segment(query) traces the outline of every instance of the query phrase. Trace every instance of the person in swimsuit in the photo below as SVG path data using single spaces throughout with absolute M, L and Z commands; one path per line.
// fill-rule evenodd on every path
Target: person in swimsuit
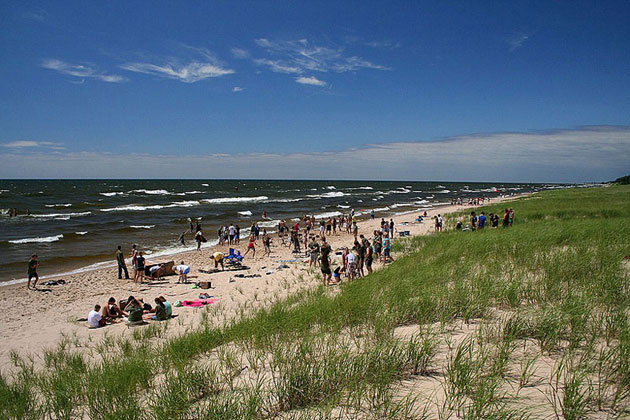
M 247 250 L 243 257 L 247 255 L 251 250 L 253 254 L 251 258 L 255 258 L 255 251 L 256 253 L 255 247 L 255 243 L 256 237 L 255 239 L 255 234 L 251 233 L 249 238 L 249 242 L 247 246 Z
M 173 268 L 173 271 L 179 275 L 178 282 L 179 283 L 187 283 L 187 276 L 190 272 L 190 266 L 186 265 L 185 265 L 184 261 L 181 261 L 181 263 Z

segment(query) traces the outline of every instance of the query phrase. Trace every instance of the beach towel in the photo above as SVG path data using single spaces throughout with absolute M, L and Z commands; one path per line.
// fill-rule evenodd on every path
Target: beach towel
M 182 301 L 181 304 L 182 306 L 193 307 L 202 307 L 209 304 L 215 303 L 218 299 L 197 299 L 199 300 Z

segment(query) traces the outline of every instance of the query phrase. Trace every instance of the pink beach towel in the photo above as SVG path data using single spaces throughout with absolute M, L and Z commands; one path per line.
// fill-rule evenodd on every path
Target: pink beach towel
M 215 303 L 218 299 L 201 299 L 197 300 L 183 301 L 181 302 L 182 306 L 193 307 L 200 307 L 205 306 L 209 304 Z

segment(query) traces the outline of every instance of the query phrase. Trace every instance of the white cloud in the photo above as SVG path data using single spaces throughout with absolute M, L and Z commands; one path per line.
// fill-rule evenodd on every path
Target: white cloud
M 226 177 L 222 168 L 234 166 L 241 168 L 237 176 L 241 178 L 270 178 L 283 179 L 312 178 L 313 174 L 329 179 L 438 180 L 444 181 L 571 182 L 606 181 L 627 174 L 630 157 L 630 127 L 595 126 L 573 129 L 526 133 L 501 133 L 461 136 L 441 140 L 372 144 L 359 148 L 317 153 L 253 153 L 187 156 L 77 152 L 0 153 L 0 178 L 83 178 L 115 178 L 121 176 L 116 168 L 125 167 L 125 178 L 173 178 Z M 242 162 L 251 162 L 243 167 Z
M 21 141 L 16 141 L 4 143 L 0 143 L 1 146 L 11 148 L 28 148 L 39 147 L 48 148 L 56 150 L 61 150 L 66 149 L 61 145 L 64 143 L 51 142 L 43 141 L 41 142 L 37 141 L 23 140 L 19 140 Z
M 86 64 L 72 64 L 56 59 L 46 59 L 42 61 L 41 66 L 44 68 L 56 71 L 63 74 L 79 78 L 83 80 L 88 79 L 92 79 L 112 83 L 118 83 L 127 80 L 123 77 L 118 75 L 112 75 L 100 72 L 93 66 Z
M 364 69 L 389 70 L 389 67 L 373 63 L 361 57 L 347 54 L 343 47 L 320 46 L 311 44 L 307 39 L 284 41 L 272 41 L 265 38 L 255 39 L 255 43 L 266 51 L 268 58 L 254 58 L 253 62 L 258 65 L 269 67 L 271 71 L 290 74 L 302 74 L 308 72 L 331 72 L 342 73 Z
M 525 43 L 530 37 L 530 35 L 523 33 L 518 33 L 507 38 L 506 41 L 509 47 L 509 51 L 512 52 L 521 47 L 525 44 Z
M 250 57 L 250 55 L 248 51 L 244 49 L 238 48 L 232 48 L 231 51 L 232 55 L 236 58 L 241 59 L 246 59 Z
M 243 88 L 238 86 L 236 86 L 232 88 L 232 92 L 240 92 L 246 89 Z
M 297 83 L 315 86 L 326 86 L 327 82 L 320 80 L 315 77 L 299 77 L 295 79 Z
M 129 63 L 119 66 L 123 69 L 134 72 L 148 74 L 178 80 L 185 83 L 192 83 L 209 78 L 218 77 L 234 73 L 234 71 L 209 62 L 200 62 L 195 61 L 182 65 L 176 62 L 172 62 L 163 64 L 141 63 Z

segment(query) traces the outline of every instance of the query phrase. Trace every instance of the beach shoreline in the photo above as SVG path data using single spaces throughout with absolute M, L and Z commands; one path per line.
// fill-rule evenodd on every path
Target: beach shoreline
M 129 280 L 118 280 L 115 261 L 109 266 L 70 275 L 52 275 L 41 281 L 64 279 L 67 283 L 56 286 L 40 286 L 40 291 L 27 290 L 23 283 L 8 285 L 0 288 L 0 299 L 7 308 L 14 308 L 4 313 L 0 331 L 0 337 L 4 343 L 0 347 L 0 370 L 10 368 L 10 352 L 15 350 L 19 354 L 41 354 L 44 349 L 54 347 L 63 336 L 98 340 L 108 334 L 125 334 L 130 330 L 121 323 L 94 330 L 88 329 L 85 322 L 76 322 L 81 318 L 85 318 L 95 304 L 104 305 L 110 295 L 120 300 L 130 295 L 144 298 L 145 302 L 152 302 L 155 297 L 164 296 L 170 301 L 195 299 L 201 292 L 207 292 L 219 300 L 213 307 L 226 320 L 236 316 L 243 307 L 253 308 L 271 303 L 306 288 L 312 288 L 321 283 L 319 269 L 309 269 L 303 258 L 295 258 L 288 247 L 278 244 L 277 234 L 273 234 L 272 256 L 268 258 L 262 258 L 263 248 L 259 239 L 255 259 L 246 258 L 247 270 L 235 272 L 229 270 L 210 274 L 200 272 L 214 267 L 210 256 L 217 250 L 226 253 L 229 247 L 234 247 L 244 253 L 247 241 L 245 237 L 238 246 L 218 245 L 202 247 L 201 251 L 186 251 L 162 256 L 154 262 L 183 261 L 192 267 L 191 274 L 198 276 L 191 281 L 211 281 L 212 289 L 191 289 L 191 284 L 177 284 L 177 276 L 169 276 L 162 282 L 136 284 Z M 428 216 L 423 223 L 415 223 L 416 215 L 424 211 L 420 209 L 381 218 L 387 220 L 393 218 L 399 231 L 402 223 L 411 236 L 428 234 L 434 231 L 433 216 L 476 208 L 476 206 L 444 204 L 427 210 Z M 179 318 L 170 322 L 168 334 L 178 334 L 199 323 L 200 311 L 189 308 L 175 308 Z M 369 214 L 358 221 L 359 233 L 371 239 L 373 230 L 379 230 L 381 217 L 370 218 Z M 334 251 L 345 246 L 352 247 L 352 235 L 345 232 L 326 237 Z M 490 204 L 513 199 L 525 195 L 520 194 L 511 197 L 491 199 Z M 235 274 L 242 274 L 250 278 L 235 278 Z M 333 260 L 333 266 L 338 265 L 338 258 Z M 380 269 L 382 264 L 375 264 L 375 269 Z

